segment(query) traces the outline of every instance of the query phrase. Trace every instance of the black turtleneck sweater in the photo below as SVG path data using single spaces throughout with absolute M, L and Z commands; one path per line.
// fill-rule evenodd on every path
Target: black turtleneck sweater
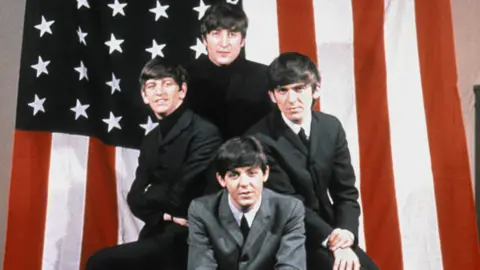
M 165 138 L 168 133 L 178 121 L 181 116 L 185 111 L 186 107 L 183 103 L 182 105 L 169 115 L 160 119 L 158 119 L 159 127 L 162 138 Z
M 225 140 L 235 136 L 239 136 L 248 130 L 248 128 L 257 122 L 270 111 L 273 105 L 268 96 L 268 81 L 266 72 L 267 68 L 265 65 L 253 62 L 240 57 L 227 66 L 217 66 L 210 61 L 206 55 L 196 60 L 187 67 L 190 78 L 186 100 L 186 105 L 196 113 L 206 119 L 210 121 L 218 127 Z

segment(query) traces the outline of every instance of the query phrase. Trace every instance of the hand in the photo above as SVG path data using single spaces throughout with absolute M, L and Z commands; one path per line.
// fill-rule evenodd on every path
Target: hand
M 171 215 L 170 215 L 166 213 L 164 213 L 163 216 L 163 220 L 166 221 L 171 221 L 172 219 Z
M 343 248 L 348 248 L 352 246 L 354 241 L 353 237 L 353 234 L 347 230 L 336 228 L 338 229 L 334 229 L 332 233 L 330 234 L 328 242 L 328 246 L 331 251 L 334 251 L 340 248 L 345 249 Z
M 188 223 L 187 219 L 180 218 L 176 217 L 173 217 L 173 222 L 174 222 L 179 225 L 186 227 L 188 227 Z
M 357 256 L 351 248 L 345 248 L 343 249 L 338 249 L 333 252 L 334 253 L 335 261 L 334 263 L 333 270 L 359 270 L 360 268 L 360 264 L 359 260 Z

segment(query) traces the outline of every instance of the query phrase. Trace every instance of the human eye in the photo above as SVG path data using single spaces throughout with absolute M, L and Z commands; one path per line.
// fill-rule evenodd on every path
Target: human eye
M 288 90 L 284 88 L 280 88 L 276 90 L 276 92 L 282 95 L 285 95 L 288 91 Z
M 229 37 L 230 37 L 234 38 L 239 36 L 240 33 L 238 32 L 229 32 Z
M 228 177 L 233 180 L 237 179 L 239 176 L 238 172 L 233 171 L 229 171 L 227 174 Z

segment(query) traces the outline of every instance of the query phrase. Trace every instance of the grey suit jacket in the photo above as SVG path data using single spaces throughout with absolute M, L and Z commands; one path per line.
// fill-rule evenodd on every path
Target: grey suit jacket
M 239 227 L 228 205 L 228 193 L 225 189 L 217 193 L 196 199 L 191 203 L 188 214 L 189 226 L 189 241 L 188 270 L 199 269 L 257 270 L 276 269 L 306 269 L 304 214 L 304 208 L 302 202 L 293 197 L 279 194 L 265 188 L 262 193 L 262 203 L 253 221 L 248 237 L 244 240 Z

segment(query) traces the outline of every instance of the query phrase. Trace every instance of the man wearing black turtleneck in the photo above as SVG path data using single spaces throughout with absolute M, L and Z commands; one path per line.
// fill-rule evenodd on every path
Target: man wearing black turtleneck
M 207 49 L 208 56 L 202 56 L 186 67 L 191 78 L 189 85 L 189 94 L 186 99 L 186 103 L 193 111 L 209 120 L 217 126 L 225 139 L 242 135 L 247 129 L 258 121 L 271 110 L 272 106 L 267 94 L 268 84 L 265 65 L 247 60 L 241 55 L 241 51 L 245 44 L 245 40 L 248 23 L 247 17 L 243 10 L 238 6 L 226 3 L 212 5 L 205 13 L 200 22 L 201 33 L 203 42 Z
M 182 67 L 159 58 L 155 58 L 146 64 L 140 75 L 141 93 L 144 103 L 148 105 L 158 119 L 159 125 L 147 134 L 142 144 L 135 178 L 127 197 L 128 204 L 133 214 L 145 223 L 136 242 L 105 248 L 89 257 L 86 270 L 131 269 L 185 269 L 188 249 L 186 242 L 188 233 L 186 217 L 190 201 L 201 194 L 205 185 L 205 172 L 222 140 L 217 128 L 188 109 L 183 104 L 187 91 L 187 73 Z

